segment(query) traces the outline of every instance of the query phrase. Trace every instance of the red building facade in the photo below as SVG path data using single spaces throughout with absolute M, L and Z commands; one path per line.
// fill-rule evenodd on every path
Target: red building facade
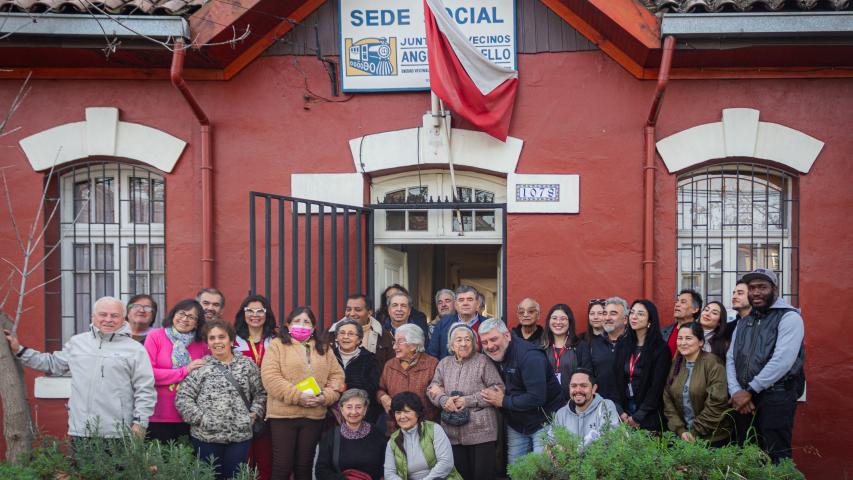
M 121 295 L 136 281 L 164 287 L 161 310 L 204 286 L 202 265 L 207 262 L 213 285 L 224 291 L 228 316 L 250 288 L 248 191 L 304 196 L 307 187 L 295 192 L 293 174 L 360 174 L 363 205 L 375 203 L 376 196 L 407 188 L 406 174 L 434 175 L 439 185 L 447 174 L 447 166 L 410 160 L 362 174 L 351 140 L 420 126 L 430 103 L 428 92 L 376 93 L 320 99 L 317 93 L 330 90 L 326 67 L 310 55 L 261 55 L 227 81 L 188 81 L 190 90 L 209 118 L 212 132 L 212 262 L 203 258 L 202 134 L 195 117 L 169 79 L 70 78 L 43 74 L 30 81 L 31 90 L 10 124 L 21 128 L 0 139 L 17 222 L 27 226 L 34 218 L 47 171 L 32 164 L 38 155 L 24 140 L 39 133 L 44 146 L 52 141 L 46 130 L 83 121 L 75 135 L 88 134 L 82 156 L 72 155 L 52 187 L 74 217 L 73 201 L 80 187 L 102 196 L 114 187 L 117 197 L 84 207 L 89 222 L 111 217 L 117 232 L 85 233 L 74 226 L 55 225 L 52 236 L 69 229 L 77 243 L 114 244 L 118 275 L 126 275 Z M 782 272 L 787 296 L 802 309 L 806 324 L 808 399 L 798 407 L 794 433 L 795 461 L 809 478 L 838 478 L 853 469 L 843 447 L 852 411 L 846 374 L 853 357 L 844 346 L 849 335 L 836 314 L 851 288 L 853 226 L 844 219 L 851 203 L 853 82 L 847 69 L 835 78 L 807 78 L 794 72 L 782 78 L 691 78 L 675 50 L 675 78 L 669 82 L 657 126 L 653 203 L 654 237 L 652 298 L 669 324 L 670 306 L 679 287 L 697 286 L 728 304 L 736 272 L 767 263 Z M 514 192 L 500 190 L 512 175 L 577 175 L 578 213 L 507 213 L 505 241 L 496 234 L 443 250 L 462 264 L 479 246 L 493 254 L 505 250 L 505 264 L 497 256 L 492 308 L 503 315 L 500 273 L 505 272 L 509 324 L 514 323 L 513 305 L 531 295 L 545 307 L 558 302 L 568 303 L 582 320 L 588 299 L 619 295 L 630 300 L 643 297 L 645 126 L 656 82 L 641 79 L 598 37 L 599 49 L 519 54 L 520 87 L 509 135 L 524 142 L 509 172 L 476 160 L 458 166 L 459 174 L 494 194 L 497 203 Z M 29 297 L 20 336 L 27 346 L 54 348 L 78 327 L 68 295 L 70 287 L 54 285 Z M 66 233 L 62 260 L 48 261 L 45 267 L 77 276 L 95 290 L 111 269 L 92 266 L 87 271 L 69 260 L 96 253 L 75 250 Z M 38 424 L 46 433 L 63 434 L 66 421 L 62 398 L 33 399 Z M 17 259 L 13 232 L 7 217 L 0 227 L 0 252 Z M 408 259 L 406 280 L 414 278 L 420 261 L 436 264 L 437 251 L 420 246 L 416 260 Z M 13 100 L 22 81 L 12 78 L 0 81 L 0 105 Z M 571 2 L 551 2 L 553 14 L 571 18 Z M 417 287 L 419 305 L 428 304 L 433 284 Z M 116 145 L 102 145 L 99 133 L 115 131 Z M 724 233 L 731 216 L 751 222 Z M 405 252 L 407 242 L 390 240 L 384 244 Z M 31 279 L 33 286 L 52 277 L 40 271 Z M 144 271 L 144 280 L 122 272 L 127 270 Z M 114 178 L 115 186 L 99 184 L 97 178 Z M 582 33 L 593 21 L 571 25 Z M 49 397 L 62 388 L 42 385 Z M 431 240 L 413 241 L 411 245 L 443 244 Z M 133 134 L 133 124 L 152 129 Z M 437 270 L 454 270 L 449 259 Z M 374 278 L 377 291 L 383 289 L 382 278 Z M 343 312 L 326 313 L 326 322 Z M 145 137 L 161 146 L 145 146 Z M 313 194 L 322 200 L 322 187 Z

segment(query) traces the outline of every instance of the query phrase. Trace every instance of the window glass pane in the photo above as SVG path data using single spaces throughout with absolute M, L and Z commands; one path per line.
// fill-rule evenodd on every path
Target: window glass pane
M 150 267 L 152 271 L 164 272 L 165 268 L 165 248 L 161 245 L 150 246 L 151 254 Z
M 77 223 L 89 223 L 89 210 L 88 206 L 89 196 L 89 182 L 75 182 L 73 189 L 73 210 L 74 218 L 76 218 Z
M 405 212 L 401 211 L 386 211 L 386 231 L 405 231 Z
M 113 259 L 113 244 L 94 244 L 95 248 L 94 269 L 99 270 L 113 270 L 115 266 Z
M 75 271 L 80 272 L 85 272 L 89 271 L 90 267 L 89 249 L 89 245 L 75 244 L 74 247 L 74 254 L 73 267 Z
M 409 226 L 409 230 L 414 231 L 428 231 L 428 215 L 427 211 L 409 211 L 408 214 Z
M 384 203 L 405 203 L 406 194 L 406 190 L 399 190 L 391 192 L 386 194 L 384 199 Z
M 419 186 L 417 187 L 409 187 L 408 192 L 407 203 L 423 203 L 427 201 L 428 197 L 428 187 L 422 186 L 424 187 Z
M 472 202 L 473 198 L 472 193 L 473 195 L 472 189 L 467 187 L 457 187 L 457 196 L 459 202 Z
M 149 270 L 148 245 L 128 245 L 128 266 L 131 271 L 140 270 Z
M 476 218 L 476 222 L 475 227 L 477 231 L 495 231 L 495 212 L 491 210 L 481 210 L 475 212 Z
M 473 212 L 469 211 L 464 211 L 460 212 L 456 211 L 452 211 L 453 232 L 466 231 L 473 231 L 472 216 Z M 462 223 L 462 228 L 460 228 L 460 216 Z
M 163 180 L 152 180 L 153 199 L 152 218 L 152 223 L 164 223 L 165 219 L 165 186 Z
M 142 273 L 138 274 L 131 274 L 129 277 L 129 290 L 131 294 L 148 294 L 149 292 L 148 282 L 149 278 L 147 273 Z
M 149 223 L 150 219 L 149 184 L 148 178 L 130 178 L 130 223 Z
M 494 193 L 488 191 L 480 190 L 476 190 L 476 202 L 481 203 L 494 203 Z

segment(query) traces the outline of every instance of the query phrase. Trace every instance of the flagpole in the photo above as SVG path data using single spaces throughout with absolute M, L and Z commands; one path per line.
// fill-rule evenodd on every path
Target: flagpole
M 447 156 L 449 168 L 452 189 L 451 198 L 453 202 L 458 202 L 458 191 L 455 176 L 455 171 L 452 157 L 450 141 L 451 137 L 450 135 L 451 131 L 444 107 L 444 103 L 435 93 L 431 91 L 431 105 L 434 129 L 435 127 L 443 139 L 441 143 Z M 460 210 L 456 208 L 455 213 L 460 227 L 459 236 L 464 236 L 464 228 Z

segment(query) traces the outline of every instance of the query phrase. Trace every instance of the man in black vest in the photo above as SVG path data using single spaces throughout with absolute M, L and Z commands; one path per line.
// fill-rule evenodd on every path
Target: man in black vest
M 737 420 L 739 440 L 743 440 L 750 425 L 754 427 L 758 436 L 759 445 L 776 464 L 781 458 L 790 458 L 793 425 L 797 399 L 801 395 L 804 385 L 804 324 L 798 310 L 779 297 L 777 275 L 771 270 L 759 268 L 743 276 L 743 280 L 748 284 L 748 297 L 752 310 L 748 316 L 738 321 L 726 360 L 728 385 L 732 405 L 739 414 Z

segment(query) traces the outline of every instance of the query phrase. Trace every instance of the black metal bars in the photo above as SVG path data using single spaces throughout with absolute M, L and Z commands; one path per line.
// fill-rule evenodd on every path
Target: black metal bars
M 280 322 L 295 306 L 310 306 L 318 318 L 318 327 L 324 329 L 342 316 L 342 308 L 349 293 L 361 292 L 364 285 L 368 286 L 367 296 L 372 299 L 372 248 L 372 209 L 367 208 L 258 192 L 249 192 L 249 231 L 250 295 L 261 291 L 272 302 Z M 339 253 L 343 250 L 343 262 L 339 261 Z M 263 256 L 263 263 L 259 264 L 259 254 Z M 278 220 L 274 227 L 273 217 Z M 289 227 L 286 219 L 290 215 Z

